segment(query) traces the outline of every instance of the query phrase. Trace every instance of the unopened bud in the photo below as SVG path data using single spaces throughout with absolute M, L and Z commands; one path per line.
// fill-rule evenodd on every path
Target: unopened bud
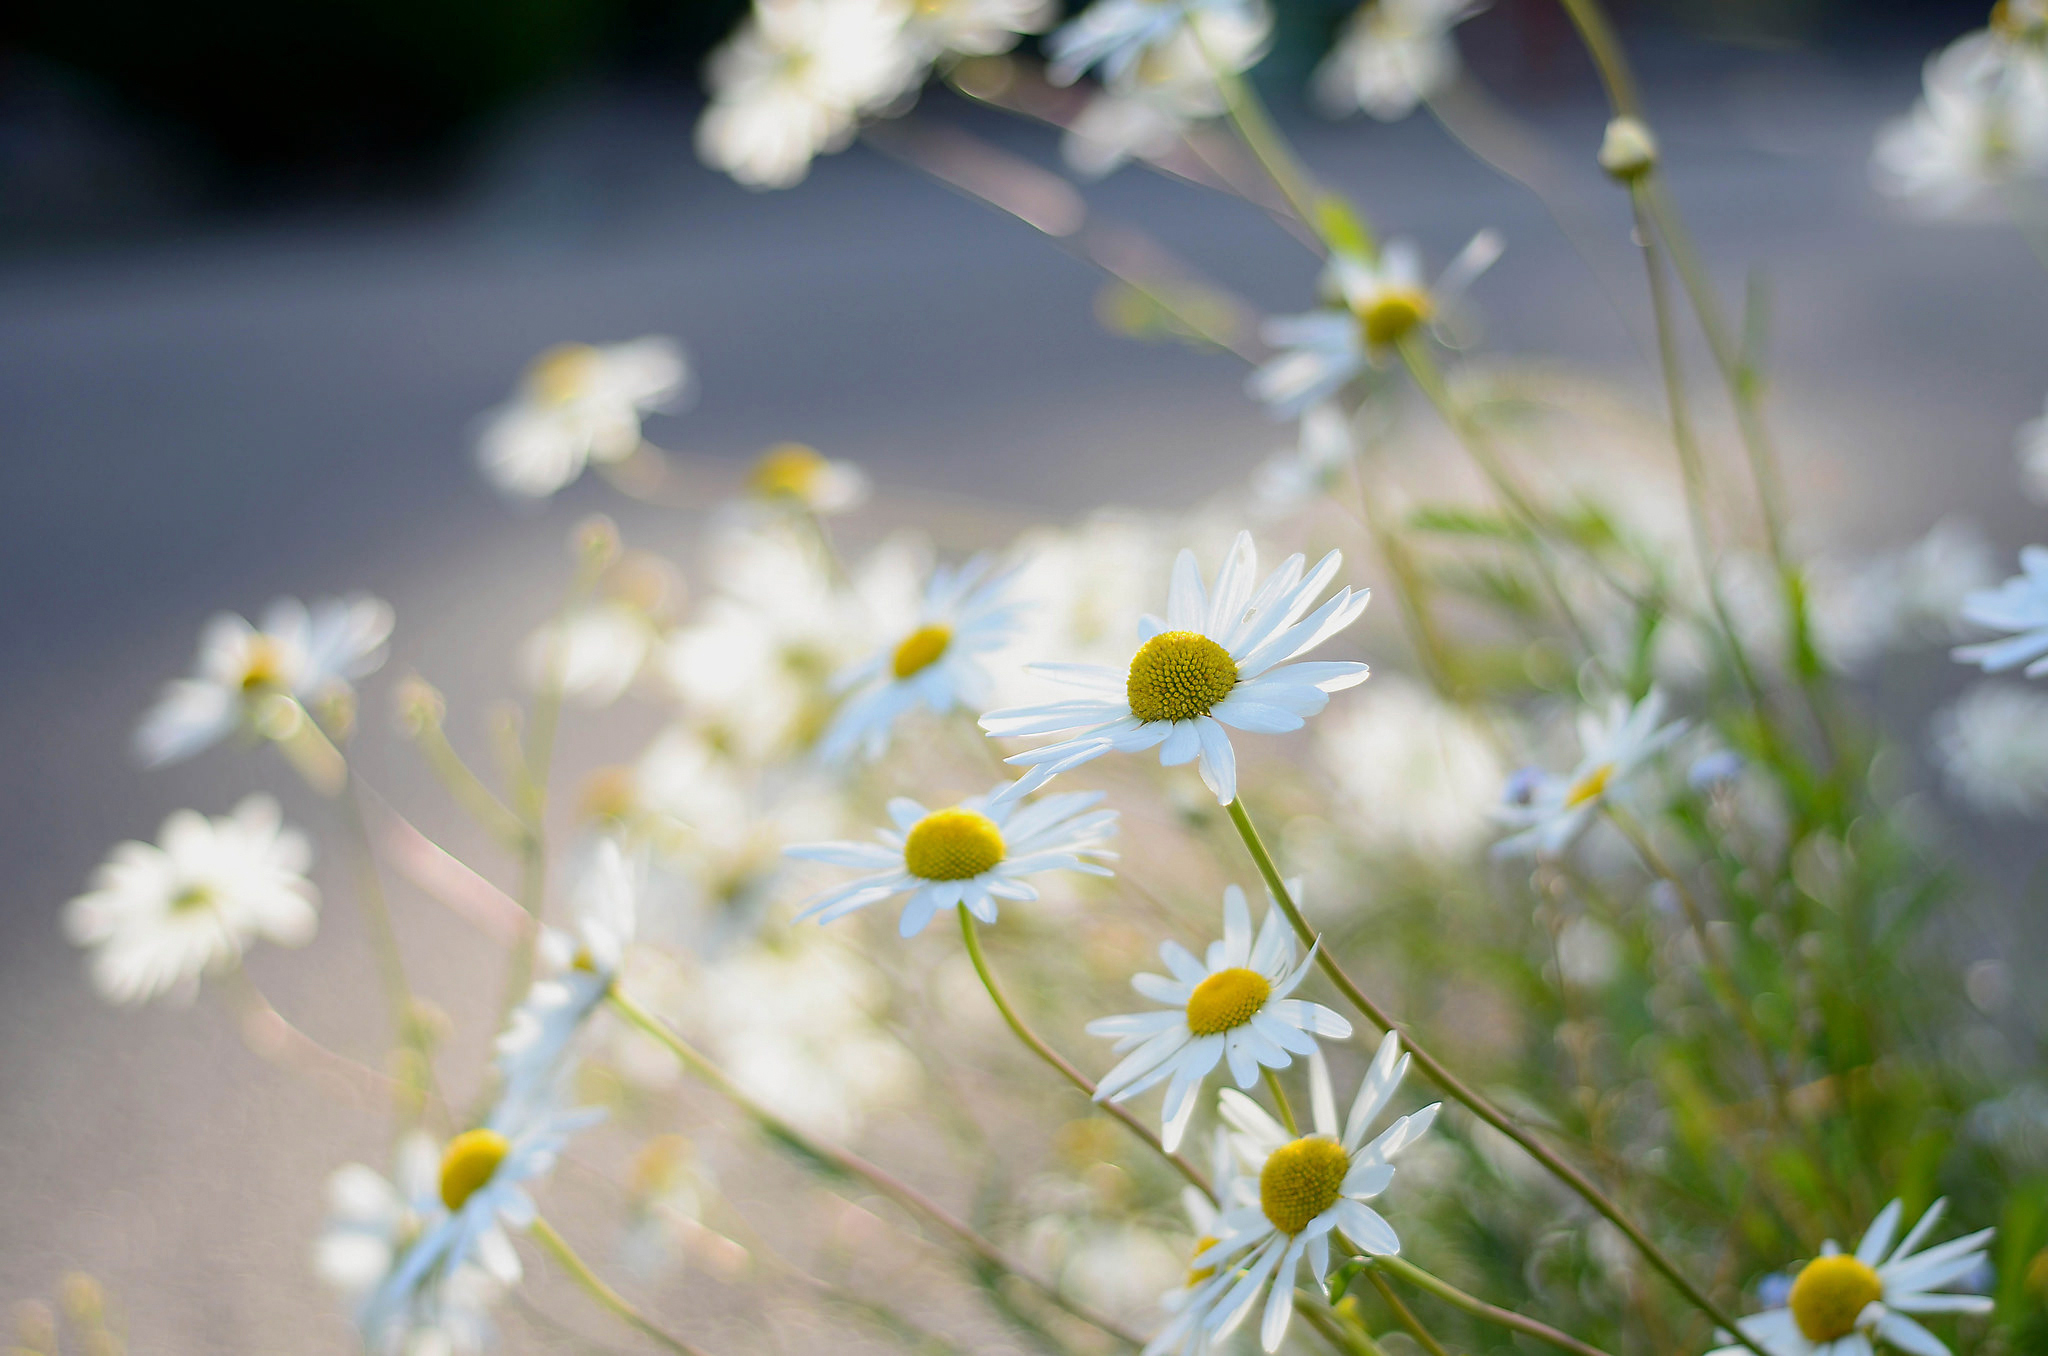
M 571 548 L 577 559 L 593 570 L 602 570 L 616 560 L 621 550 L 621 537 L 616 523 L 604 514 L 592 514 L 579 522 L 571 534 Z
M 397 686 L 395 693 L 395 705 L 401 729 L 410 737 L 415 737 L 427 728 L 441 724 L 445 714 L 445 699 L 434 686 L 416 675 L 408 675 Z
M 1626 183 L 1639 179 L 1654 168 L 1658 157 L 1658 148 L 1654 137 L 1647 126 L 1633 116 L 1618 116 L 1607 124 L 1597 158 L 1602 169 L 1614 179 Z

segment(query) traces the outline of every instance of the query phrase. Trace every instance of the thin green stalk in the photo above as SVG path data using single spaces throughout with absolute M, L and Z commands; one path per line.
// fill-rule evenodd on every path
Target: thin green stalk
M 1377 1269 L 1369 1269 L 1366 1274 L 1398 1321 L 1431 1356 L 1449 1356 L 1448 1352 L 1399 1296 Z
M 1003 993 L 988 964 L 980 944 L 974 918 L 965 907 L 958 908 L 964 943 L 976 972 L 1003 1019 L 1018 1039 L 1089 1098 L 1094 1099 L 1097 1085 L 1049 1045 L 1025 1023 Z M 1200 1171 L 1178 1154 L 1167 1151 L 1157 1135 L 1127 1109 L 1113 1102 L 1102 1102 L 1101 1109 L 1122 1123 L 1212 1201 L 1216 1199 L 1213 1189 Z
M 1296 1312 L 1328 1342 L 1339 1351 L 1355 1356 L 1387 1356 L 1383 1348 L 1356 1321 L 1348 1322 L 1333 1310 L 1322 1307 L 1323 1296 L 1315 1292 L 1298 1289 L 1296 1293 Z
M 624 1322 L 666 1349 L 682 1356 L 706 1356 L 702 1349 L 662 1329 L 609 1285 L 588 1265 L 544 1218 L 536 1217 L 530 1226 L 530 1234 L 598 1303 Z
M 1485 1302 L 1396 1256 L 1375 1256 L 1367 1259 L 1373 1273 L 1384 1271 L 1482 1320 L 1538 1339 L 1577 1356 L 1608 1356 L 1604 1351 L 1560 1330 L 1516 1312 Z
M 1383 1030 L 1399 1030 L 1406 1049 L 1431 1080 L 1485 1122 L 1511 1139 L 1621 1231 L 1656 1270 L 1717 1326 L 1737 1335 L 1736 1340 L 1761 1356 L 1768 1356 L 1745 1338 L 1727 1313 L 1684 1274 L 1675 1261 L 1588 1176 L 1545 1144 L 1454 1073 L 1414 1039 L 1412 1033 L 1366 995 L 1335 960 L 1328 948 L 1317 947 L 1317 959 L 1326 976 L 1359 1011 Z M 1272 896 L 1304 944 L 1313 946 L 1320 940 L 1299 909 L 1240 799 L 1227 806 L 1230 817 Z
M 1266 1086 L 1274 1099 L 1282 1122 L 1288 1134 L 1292 1137 L 1297 1137 L 1301 1134 L 1289 1100 L 1275 1070 L 1270 1067 L 1262 1066 L 1261 1070 Z
M 481 828 L 504 844 L 518 850 L 524 850 L 526 831 L 521 818 L 489 788 L 452 746 L 437 715 L 419 719 L 412 738 L 432 770 L 455 801 L 465 809 Z

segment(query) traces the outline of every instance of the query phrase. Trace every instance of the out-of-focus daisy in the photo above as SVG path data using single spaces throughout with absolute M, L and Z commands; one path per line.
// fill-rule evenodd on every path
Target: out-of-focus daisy
M 1194 1261 L 1217 1270 L 1191 1302 L 1219 1343 L 1249 1314 L 1263 1291 L 1269 1291 L 1260 1328 L 1261 1346 L 1270 1353 L 1279 1349 L 1294 1309 L 1295 1274 L 1305 1258 L 1319 1286 L 1327 1275 L 1331 1232 L 1341 1229 L 1353 1245 L 1368 1255 L 1398 1255 L 1401 1243 L 1393 1227 L 1367 1202 L 1384 1192 L 1396 1174 L 1392 1160 L 1430 1128 L 1440 1103 L 1399 1118 L 1368 1143 L 1364 1135 L 1394 1094 L 1410 1063 L 1395 1032 L 1385 1037 L 1340 1132 L 1328 1070 L 1319 1054 L 1309 1060 L 1314 1133 L 1294 1137 L 1250 1098 L 1230 1088 L 1221 1093 L 1220 1110 L 1233 1130 L 1232 1143 L 1250 1176 L 1240 1180 L 1235 1199 L 1218 1221 L 1219 1241 Z
M 1297 511 L 1337 492 L 1356 455 L 1349 417 L 1334 401 L 1312 405 L 1301 414 L 1296 447 L 1269 459 L 1255 474 L 1252 486 L 1261 506 L 1277 515 Z
M 1028 802 L 1015 794 L 1015 784 L 1004 784 L 950 808 L 931 810 L 907 797 L 892 798 L 887 809 L 895 828 L 876 831 L 877 843 L 833 842 L 792 846 L 784 851 L 792 858 L 875 871 L 832 890 L 808 905 L 799 916 L 828 923 L 856 910 L 900 894 L 909 895 L 898 926 L 903 938 L 919 934 L 940 908 L 963 907 L 983 923 L 997 920 L 997 899 L 1030 901 L 1039 893 L 1025 877 L 1056 869 L 1106 876 L 1114 873 L 1100 862 L 1116 857 L 1104 844 L 1115 831 L 1117 812 L 1095 808 L 1104 797 L 1100 792 L 1063 793 Z
M 1937 715 L 1933 723 L 1935 752 L 1948 790 L 1979 810 L 1993 814 L 2048 815 L 2048 696 L 2021 688 L 1999 684 L 1983 684 L 1973 688 Z
M 631 604 L 616 600 L 605 600 L 574 609 L 561 619 L 542 626 L 530 636 L 521 657 L 528 685 L 538 688 L 552 681 L 566 699 L 588 707 L 605 707 L 618 699 L 637 677 L 660 636 L 647 614 Z
M 1893 1248 L 1902 1214 L 1901 1202 L 1893 1200 L 1871 1224 L 1853 1254 L 1843 1254 L 1831 1239 L 1823 1245 L 1822 1255 L 1807 1263 L 1794 1277 L 1785 1304 L 1736 1321 L 1743 1334 L 1773 1356 L 1869 1356 L 1877 1342 L 1913 1356 L 1948 1356 L 1949 1348 L 1911 1316 L 1944 1313 L 1984 1314 L 1994 1307 L 1990 1296 L 1943 1291 L 1985 1263 L 1984 1246 L 1996 1232 L 1989 1228 L 1915 1252 L 1941 1218 L 1946 1200 L 1937 1200 Z M 1708 1356 L 1735 1356 L 1746 1348 L 1728 1344 Z
M 2038 502 L 2048 503 L 2048 411 L 2022 425 L 2015 435 L 2015 449 L 2021 470 L 2021 477 L 2029 495 Z
M 1962 605 L 1961 615 L 1967 621 L 1988 629 L 2012 633 L 2003 639 L 1958 647 L 1952 654 L 1959 662 L 1979 664 L 1986 673 L 1999 673 L 2024 665 L 2027 678 L 2048 674 L 2048 548 L 2032 544 L 2020 551 L 2022 574 L 2009 578 L 1997 587 L 1969 594 Z
M 931 56 L 952 53 L 969 56 L 996 55 L 1010 51 L 1022 35 L 1042 33 L 1058 11 L 1052 0 L 915 0 L 908 19 L 908 36 Z
M 1327 401 L 1415 328 L 1439 318 L 1502 253 L 1503 243 L 1498 233 L 1488 230 L 1477 233 L 1431 288 L 1423 279 L 1420 249 L 1407 240 L 1391 240 L 1371 259 L 1348 253 L 1333 253 L 1322 282 L 1330 304 L 1313 312 L 1270 319 L 1261 330 L 1263 339 L 1280 351 L 1248 377 L 1247 388 L 1275 417 L 1292 418 L 1311 406 Z
M 1053 34 L 1046 44 L 1050 60 L 1046 74 L 1055 84 L 1071 84 L 1092 68 L 1099 67 L 1105 83 L 1114 83 L 1129 73 L 1134 66 L 1176 41 L 1189 18 L 1210 11 L 1238 11 L 1249 26 L 1267 23 L 1260 0 L 1097 0 Z
M 641 416 L 672 405 L 688 392 L 689 372 L 682 350 L 671 338 L 652 336 L 615 345 L 565 344 L 548 350 L 531 363 L 513 400 L 488 414 L 477 442 L 477 460 L 486 477 L 501 491 L 521 498 L 546 498 L 575 480 L 589 462 L 619 462 L 632 455 L 642 444 Z
M 705 73 L 712 100 L 695 129 L 699 157 L 749 188 L 786 188 L 802 180 L 815 156 L 841 149 L 851 140 L 861 114 L 886 104 L 914 86 L 923 71 L 919 50 L 905 32 L 910 7 L 901 0 L 756 0 L 747 20 L 710 58 Z
M 1202 1321 L 1208 1316 L 1192 1301 L 1217 1272 L 1214 1264 L 1202 1265 L 1192 1260 L 1181 1283 L 1158 1299 L 1159 1307 L 1170 1316 L 1166 1325 L 1146 1345 L 1141 1356 L 1207 1356 L 1212 1349 L 1211 1333 Z M 1201 1191 L 1189 1185 L 1182 1190 L 1181 1201 L 1196 1239 L 1188 1255 L 1197 1260 L 1219 1241 L 1222 1210 Z M 1238 1190 L 1238 1164 L 1227 1130 L 1217 1128 L 1211 1156 L 1211 1180 L 1219 1201 L 1232 1202 Z
M 1847 569 L 1830 569 L 1825 562 L 1816 562 L 1809 585 L 1810 611 L 1816 645 L 1830 664 L 1846 672 L 1857 672 L 1888 651 L 1959 639 L 1959 613 L 1967 598 L 1996 579 L 1995 552 L 1979 527 L 1958 519 L 1944 519 L 1919 540 L 1902 549 L 1880 555 Z
M 1495 855 L 1552 857 L 1561 853 L 1574 841 L 1594 813 L 1621 789 L 1639 769 L 1679 738 L 1687 727 L 1683 720 L 1661 725 L 1666 701 L 1661 691 L 1653 688 L 1635 705 L 1618 696 L 1601 711 L 1583 710 L 1578 719 L 1581 759 L 1570 774 L 1560 777 L 1540 773 L 1515 775 L 1495 814 L 1500 821 L 1517 831 L 1494 846 Z
M 264 795 L 245 798 L 229 816 L 209 818 L 187 809 L 164 820 L 156 845 L 131 840 L 118 845 L 95 873 L 91 890 L 68 903 L 63 920 L 72 942 L 95 949 L 89 966 L 95 986 L 112 1003 L 139 1003 L 168 992 L 189 1000 L 202 974 L 231 967 L 258 937 L 286 946 L 305 945 L 316 930 L 318 893 L 305 876 L 311 850 L 303 834 L 283 826 L 278 803 Z
M 1361 110 L 1382 121 L 1406 118 L 1420 102 L 1440 92 L 1455 77 L 1460 59 L 1450 29 L 1484 9 L 1484 0 L 1370 0 L 1354 14 L 1314 75 L 1314 90 L 1323 106 L 1335 117 Z
M 747 486 L 752 496 L 773 506 L 795 507 L 819 517 L 847 512 L 865 502 L 870 488 L 867 474 L 852 462 L 829 460 L 812 447 L 791 442 L 772 445 L 758 457 L 748 473 Z
M 1133 977 L 1133 989 L 1169 1008 L 1097 1019 L 1087 1025 L 1088 1034 L 1116 1039 L 1115 1052 L 1126 1056 L 1099 1081 L 1096 1100 L 1120 1101 L 1171 1078 L 1162 1108 L 1162 1140 L 1169 1151 L 1177 1149 L 1194 1112 L 1203 1079 L 1225 1058 L 1237 1086 L 1248 1089 L 1258 1080 L 1260 1067 L 1287 1068 L 1295 1054 L 1314 1054 L 1316 1036 L 1344 1040 L 1352 1031 L 1349 1021 L 1323 1005 L 1289 997 L 1313 965 L 1313 954 L 1297 963 L 1294 936 L 1281 913 L 1271 906 L 1255 938 L 1244 892 L 1233 884 L 1224 891 L 1224 933 L 1199 959 L 1174 940 L 1161 943 L 1160 954 L 1172 978 L 1144 972 Z
M 310 608 L 294 598 L 280 598 L 265 611 L 260 629 L 234 613 L 218 613 L 203 629 L 192 676 L 169 683 L 134 735 L 137 755 L 146 765 L 155 766 L 187 758 L 240 728 L 249 728 L 264 700 L 282 694 L 310 707 L 349 696 L 352 682 L 372 674 L 383 663 L 394 618 L 389 605 L 366 594 L 318 601 Z
M 1158 747 L 1163 766 L 1198 760 L 1202 779 L 1225 805 L 1236 797 L 1236 761 L 1228 728 L 1270 734 L 1297 729 L 1327 705 L 1329 693 L 1363 683 L 1369 670 L 1363 662 L 1291 662 L 1350 625 L 1364 611 L 1370 592 L 1343 588 L 1318 607 L 1316 599 L 1341 566 L 1341 553 L 1332 551 L 1304 575 L 1304 556 L 1291 556 L 1261 584 L 1256 584 L 1256 551 L 1249 533 L 1239 533 L 1210 591 L 1205 590 L 1194 553 L 1184 549 L 1174 563 L 1165 619 L 1147 616 L 1139 622 L 1140 645 L 1124 674 L 1107 667 L 1076 664 L 1035 664 L 1032 671 L 1087 692 L 1081 699 L 989 712 L 980 723 L 993 737 L 1027 737 L 1074 731 L 1065 739 L 1006 759 L 1035 770 L 1025 781 L 1034 785 L 1113 750 L 1132 752 Z
M 857 750 L 869 759 L 881 755 L 897 720 L 919 705 L 940 716 L 963 706 L 978 713 L 988 702 L 992 681 L 983 657 L 1012 643 L 1023 605 L 1010 598 L 1015 571 L 997 571 L 991 558 L 980 555 L 956 569 L 941 566 L 932 572 L 911 626 L 866 660 L 835 678 L 834 686 L 851 693 L 820 740 L 819 753 L 827 761 L 839 761 Z
M 1186 21 L 1172 30 L 1140 59 L 1104 77 L 1104 84 L 1069 126 L 1062 142 L 1062 155 L 1077 172 L 1092 178 L 1105 175 L 1133 158 L 1156 158 L 1171 152 L 1195 121 L 1219 116 L 1225 107 L 1216 72 L 1242 72 L 1256 63 L 1266 52 L 1272 29 L 1271 11 L 1262 3 L 1192 6 Z
M 1352 841 L 1376 848 L 1404 848 L 1433 859 L 1456 859 L 1476 846 L 1492 829 L 1486 806 L 1507 772 L 1486 729 L 1470 713 L 1436 696 L 1425 685 L 1397 674 L 1375 679 L 1370 695 L 1318 726 L 1317 758 L 1337 787 L 1343 825 Z
M 2038 52 L 2016 49 L 1989 31 L 1966 35 L 1926 63 L 1922 97 L 1908 115 L 1887 125 L 1877 138 L 1871 170 L 1880 190 L 1934 216 L 1967 216 L 1994 205 L 2012 182 L 2048 171 L 2048 64 Z

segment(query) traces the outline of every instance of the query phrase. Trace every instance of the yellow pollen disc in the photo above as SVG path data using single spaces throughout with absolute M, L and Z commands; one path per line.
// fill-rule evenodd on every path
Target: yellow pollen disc
M 999 828 L 988 817 L 970 810 L 955 808 L 930 813 L 912 828 L 906 838 L 904 853 L 906 869 L 921 879 L 946 881 L 965 879 L 978 875 L 1003 862 L 1007 849 Z
M 1433 312 L 1432 302 L 1425 292 L 1412 288 L 1396 288 L 1383 293 L 1360 312 L 1360 321 L 1368 346 L 1381 347 L 1398 342 L 1417 324 L 1430 318 Z
M 754 464 L 749 476 L 749 484 L 754 493 L 764 498 L 806 500 L 811 497 L 828 466 L 826 459 L 812 447 L 790 442 L 775 445 L 763 452 Z
M 213 892 L 208 887 L 194 884 L 182 888 L 170 899 L 170 908 L 175 913 L 183 913 L 211 907 L 214 901 Z
M 1615 767 L 1611 763 L 1599 765 L 1570 787 L 1565 800 L 1566 808 L 1575 808 L 1600 796 L 1606 789 L 1614 775 Z
M 442 1201 L 451 1211 L 458 1210 L 479 1189 L 489 1182 L 509 1150 L 510 1144 L 503 1135 L 490 1129 L 478 1128 L 460 1134 L 449 1143 L 445 1151 L 439 1177 L 439 1191 Z
M 913 632 L 900 643 L 894 652 L 891 666 L 896 679 L 906 679 L 927 668 L 943 656 L 951 642 L 952 632 L 949 627 L 935 624 L 924 626 Z
M 1214 1035 L 1248 1023 L 1271 995 L 1271 985 L 1265 977 L 1248 968 L 1232 967 L 1209 975 L 1196 986 L 1188 1001 L 1186 1019 L 1190 1031 L 1197 1036 Z
M 1321 1135 L 1298 1138 L 1272 1152 L 1260 1174 L 1260 1208 L 1276 1229 L 1291 1236 L 1299 1233 L 1318 1216 L 1338 1203 L 1342 1182 L 1350 1166 L 1349 1156 L 1337 1141 Z
M 584 392 L 597 365 L 598 353 L 592 346 L 581 344 L 565 344 L 549 349 L 533 362 L 527 373 L 527 381 L 533 394 L 544 403 L 563 404 L 579 398 Z
M 1203 1267 L 1191 1266 L 1186 1277 L 1185 1284 L 1187 1288 L 1191 1288 L 1212 1277 L 1216 1269 L 1215 1264 Z M 1190 1257 L 1198 1257 L 1205 1251 L 1216 1244 L 1220 1240 L 1206 1235 L 1198 1238 Z
M 1868 1304 L 1883 1298 L 1883 1283 L 1874 1270 L 1852 1256 L 1845 1254 L 1818 1258 L 1808 1263 L 1796 1277 L 1789 1295 L 1789 1307 L 1799 1330 L 1813 1343 L 1832 1341 L 1853 1333 L 1857 1318 Z
M 1190 631 L 1169 631 L 1155 636 L 1141 647 L 1131 662 L 1127 682 L 1127 695 L 1132 714 L 1142 721 L 1180 721 L 1205 715 L 1228 695 L 1238 682 L 1238 668 L 1225 649 L 1209 637 Z
M 281 686 L 285 669 L 285 657 L 281 647 L 267 635 L 258 634 L 250 638 L 244 661 L 241 686 L 246 693 L 261 688 Z

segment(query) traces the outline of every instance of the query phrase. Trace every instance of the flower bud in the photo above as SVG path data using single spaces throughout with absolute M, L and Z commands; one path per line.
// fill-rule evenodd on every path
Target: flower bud
M 1655 166 L 1658 156 L 1658 149 L 1654 136 L 1642 122 L 1632 116 L 1619 116 L 1608 122 L 1597 156 L 1600 167 L 1618 182 L 1629 183 L 1649 173 Z

